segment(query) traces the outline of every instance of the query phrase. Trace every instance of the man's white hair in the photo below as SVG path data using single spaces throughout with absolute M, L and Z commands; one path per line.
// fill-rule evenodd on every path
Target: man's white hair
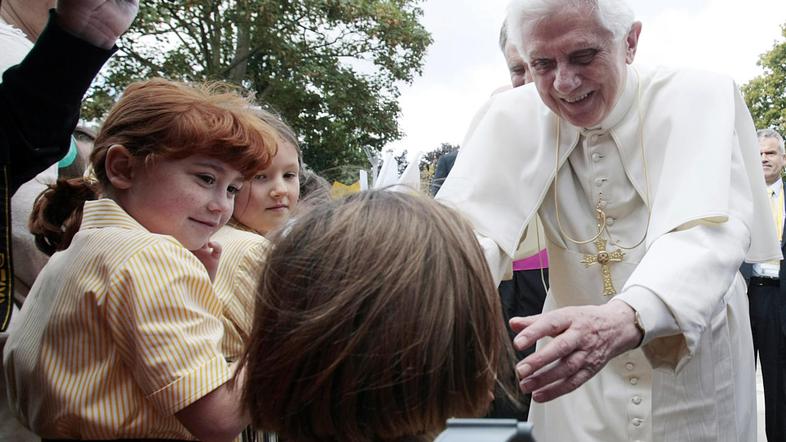
M 534 24 L 562 10 L 569 8 L 588 10 L 592 11 L 598 19 L 600 24 L 612 34 L 614 40 L 620 40 L 626 36 L 635 20 L 634 12 L 626 0 L 512 0 L 508 7 L 506 20 L 508 40 L 515 45 L 528 63 L 528 55 L 523 50 L 522 43 L 525 37 L 525 32 L 529 32 Z
M 767 128 L 765 129 L 761 129 L 757 131 L 757 135 L 760 140 L 764 138 L 768 138 L 775 139 L 778 145 L 779 152 L 782 154 L 786 153 L 784 149 L 784 140 L 780 133 L 775 130 L 771 128 Z

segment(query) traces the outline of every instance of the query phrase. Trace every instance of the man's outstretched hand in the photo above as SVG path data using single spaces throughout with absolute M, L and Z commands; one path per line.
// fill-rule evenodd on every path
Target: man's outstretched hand
M 642 334 L 635 324 L 635 311 L 623 301 L 611 301 L 604 305 L 592 306 L 567 307 L 538 315 L 512 318 L 510 322 L 511 328 L 518 334 L 514 340 L 514 347 L 520 351 L 533 345 L 538 340 L 549 335 L 554 338 L 547 344 L 518 363 L 516 367 L 522 391 L 532 393 L 533 401 L 546 402 L 574 390 L 594 376 L 612 358 L 635 347 L 641 342 Z

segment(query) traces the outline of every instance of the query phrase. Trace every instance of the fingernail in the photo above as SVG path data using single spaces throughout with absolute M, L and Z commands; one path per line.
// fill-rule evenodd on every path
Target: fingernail
M 532 392 L 533 382 L 532 380 L 528 379 L 521 382 L 520 385 L 526 394 Z
M 523 379 L 530 375 L 530 374 L 532 370 L 531 366 L 528 364 L 521 364 L 521 365 L 517 367 L 517 370 L 520 378 Z
M 516 337 L 513 342 L 514 342 L 514 345 L 519 348 L 524 348 L 525 339 L 521 337 Z

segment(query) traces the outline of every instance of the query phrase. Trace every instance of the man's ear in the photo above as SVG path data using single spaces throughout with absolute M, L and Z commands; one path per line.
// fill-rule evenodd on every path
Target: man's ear
M 133 182 L 134 173 L 137 162 L 128 149 L 121 145 L 113 145 L 108 148 L 105 160 L 105 168 L 107 177 L 113 188 L 120 190 L 125 190 L 130 188 Z
M 627 64 L 631 64 L 634 60 L 636 54 L 639 36 L 642 28 L 642 23 L 637 21 L 632 24 L 632 25 L 630 30 L 625 39 L 626 43 L 626 50 L 625 59 Z

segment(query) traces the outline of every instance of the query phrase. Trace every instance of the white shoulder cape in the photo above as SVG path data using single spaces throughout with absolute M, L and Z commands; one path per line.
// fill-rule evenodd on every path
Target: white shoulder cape
M 774 239 L 774 226 L 766 195 L 757 139 L 751 117 L 737 87 L 731 78 L 714 73 L 691 70 L 629 68 L 627 81 L 640 82 L 639 103 L 632 103 L 631 113 L 641 107 L 650 187 L 652 216 L 646 239 L 647 247 L 663 234 L 701 223 L 723 223 L 732 215 L 739 217 L 750 230 L 751 242 L 745 261 L 761 262 L 782 257 Z M 534 86 L 530 84 L 493 96 L 476 115 L 453 168 L 436 198 L 454 207 L 470 219 L 478 233 L 493 240 L 507 256 L 512 257 L 528 223 L 540 206 L 555 176 L 556 133 L 558 118 L 542 102 Z M 560 130 L 560 168 L 578 142 L 580 130 L 562 120 Z M 731 172 L 740 167 L 748 177 L 753 201 L 736 201 L 730 188 Z M 632 183 L 646 202 L 646 186 L 641 158 L 623 158 Z M 639 143 L 638 118 L 624 118 L 614 130 L 620 142 Z

